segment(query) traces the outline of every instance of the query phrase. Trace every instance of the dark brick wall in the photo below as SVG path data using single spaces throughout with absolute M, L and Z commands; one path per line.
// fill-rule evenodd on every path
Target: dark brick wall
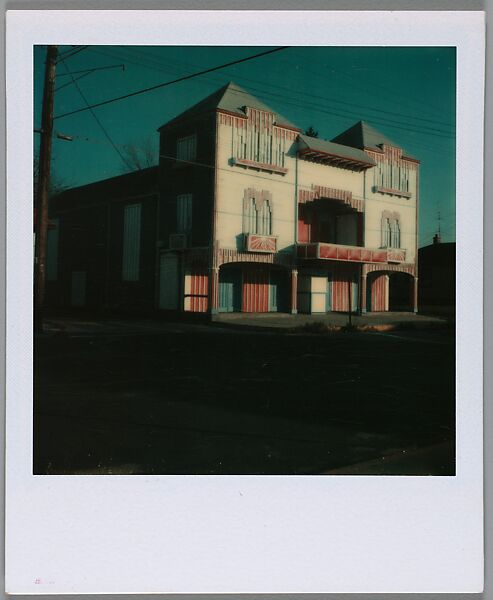
M 77 271 L 86 272 L 86 299 L 84 308 L 92 311 L 113 310 L 144 312 L 151 311 L 156 307 L 157 213 L 158 196 L 156 182 L 157 169 L 127 175 L 67 191 L 51 203 L 50 218 L 59 218 L 58 265 L 57 281 L 47 281 L 47 307 L 67 308 L 71 306 L 72 272 Z M 141 203 L 141 236 L 139 281 L 125 283 L 122 279 L 123 233 L 123 216 L 125 204 Z
M 176 197 L 182 194 L 191 193 L 193 197 L 192 220 L 192 230 L 189 242 L 190 247 L 203 247 L 209 245 L 211 237 L 212 210 L 214 189 L 214 180 L 216 117 L 215 112 L 197 117 L 193 121 L 162 128 L 160 138 L 160 155 L 159 186 L 161 198 L 162 226 L 160 233 L 160 238 L 165 248 L 169 248 L 169 235 L 176 232 Z M 176 163 L 176 147 L 178 139 L 195 133 L 197 137 L 197 156 L 194 164 Z

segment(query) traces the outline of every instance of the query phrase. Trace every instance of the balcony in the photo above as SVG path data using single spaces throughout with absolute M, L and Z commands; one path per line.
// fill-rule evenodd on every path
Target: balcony
M 388 248 L 376 249 L 319 242 L 317 243 L 297 244 L 297 258 L 308 259 L 334 260 L 350 262 L 379 263 L 400 263 L 405 262 L 407 252 L 403 249 L 392 249 Z

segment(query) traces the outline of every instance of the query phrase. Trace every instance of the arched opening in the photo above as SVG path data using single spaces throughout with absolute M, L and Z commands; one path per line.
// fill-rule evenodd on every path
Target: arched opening
M 390 273 L 389 286 L 389 310 L 393 312 L 412 312 L 413 308 L 413 278 L 407 273 L 396 272 Z
M 389 278 L 388 273 L 380 271 L 376 272 L 368 273 L 367 284 L 367 293 L 366 304 L 368 312 L 381 312 L 389 310 Z

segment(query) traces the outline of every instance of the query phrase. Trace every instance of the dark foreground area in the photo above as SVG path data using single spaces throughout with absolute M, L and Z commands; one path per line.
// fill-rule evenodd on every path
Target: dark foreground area
M 34 474 L 339 474 L 448 475 L 455 474 L 455 347 L 453 331 L 405 331 L 389 333 L 339 333 L 320 335 L 234 330 L 211 325 L 162 323 L 138 325 L 122 323 L 69 326 L 35 339 Z

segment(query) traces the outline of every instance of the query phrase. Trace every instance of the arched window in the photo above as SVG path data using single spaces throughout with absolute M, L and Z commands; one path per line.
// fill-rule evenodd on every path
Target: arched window
M 245 191 L 243 206 L 243 233 L 248 234 L 253 234 L 269 236 L 272 235 L 272 203 L 270 193 L 266 191 L 259 192 L 250 188 Z
M 391 247 L 392 231 L 390 220 L 390 219 L 386 218 L 388 219 L 384 219 L 384 246 L 387 247 Z
M 257 224 L 258 214 L 255 198 L 251 197 L 247 204 L 247 208 L 245 216 L 245 233 L 257 233 Z
M 271 213 L 270 204 L 268 200 L 264 200 L 261 209 L 258 214 L 257 229 L 257 233 L 261 235 L 271 235 L 272 230 L 271 225 Z
M 401 248 L 400 215 L 395 212 L 385 211 L 382 213 L 381 228 L 381 232 L 382 248 Z
M 391 246 L 393 248 L 400 248 L 400 227 L 399 222 L 396 218 L 392 224 Z

